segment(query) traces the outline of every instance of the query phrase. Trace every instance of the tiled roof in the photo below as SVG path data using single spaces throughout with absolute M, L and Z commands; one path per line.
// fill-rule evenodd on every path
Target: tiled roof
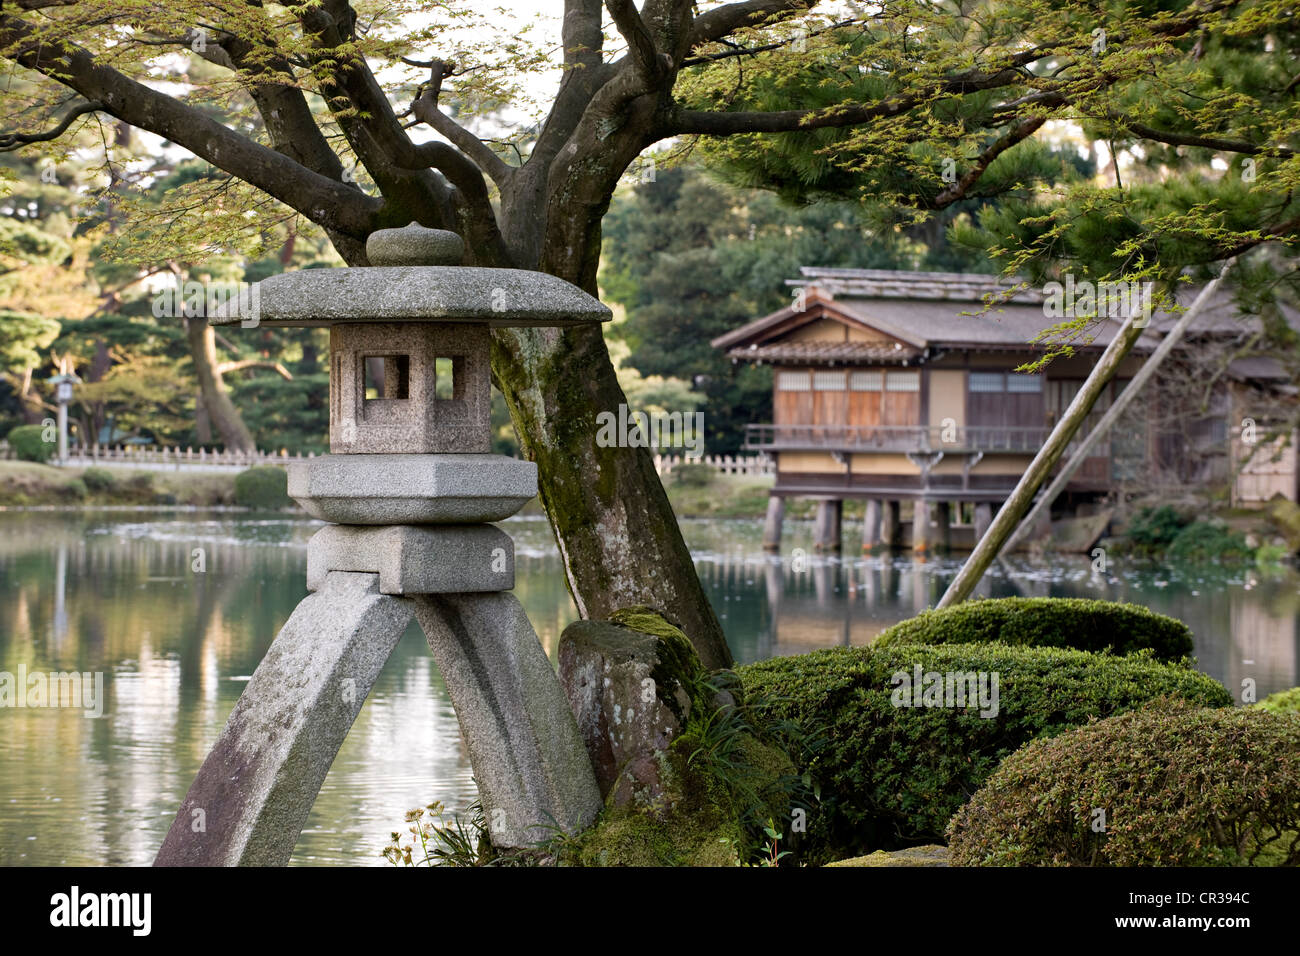
M 802 342 L 779 342 L 771 345 L 734 348 L 727 353 L 729 357 L 750 361 L 791 361 L 812 364 L 835 364 L 841 362 L 857 362 L 868 361 L 883 364 L 901 364 L 918 356 L 921 350 L 910 347 L 858 342 L 831 342 L 806 341 Z

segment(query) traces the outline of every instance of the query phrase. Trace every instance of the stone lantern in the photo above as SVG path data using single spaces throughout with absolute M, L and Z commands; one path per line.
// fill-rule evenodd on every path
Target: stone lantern
M 288 493 L 325 526 L 308 542 L 308 590 L 264 657 L 182 804 L 157 859 L 159 865 L 283 864 L 287 861 L 326 773 L 373 683 L 413 615 L 419 621 L 455 707 L 494 846 L 525 847 L 590 823 L 602 805 L 594 774 L 563 690 L 521 606 L 509 591 L 514 585 L 513 542 L 491 523 L 513 515 L 536 494 L 536 465 L 490 453 L 490 331 L 505 326 L 561 326 L 607 321 L 611 312 L 594 298 L 556 277 L 529 271 L 458 266 L 465 248 L 457 234 L 412 225 L 372 233 L 366 247 L 371 266 L 289 272 L 263 280 L 240 308 L 211 318 L 213 325 L 330 327 L 330 454 L 289 465 Z

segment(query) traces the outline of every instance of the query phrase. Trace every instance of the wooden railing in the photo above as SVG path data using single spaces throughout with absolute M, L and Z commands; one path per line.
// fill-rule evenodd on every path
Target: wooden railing
M 754 451 L 804 450 L 858 452 L 928 453 L 939 452 L 1034 453 L 1041 447 L 1050 431 L 1046 428 L 1010 426 L 875 426 L 821 425 L 782 425 L 758 424 L 747 426 L 745 448 Z
M 744 456 L 734 456 L 724 455 L 693 458 L 678 456 L 663 456 L 655 454 L 654 459 L 657 473 L 661 476 L 669 475 L 676 466 L 704 465 L 722 474 L 757 476 L 776 474 L 774 460 L 764 455 Z
M 66 461 L 61 463 L 54 460 L 49 462 L 77 468 L 96 467 L 116 467 L 146 470 L 208 470 L 245 469 L 260 465 L 285 465 L 290 461 L 314 457 L 314 453 L 292 455 L 283 450 L 278 453 L 261 451 L 245 452 L 201 448 L 113 446 L 72 447 Z M 0 460 L 14 457 L 7 443 L 0 443 Z
M 64 465 L 71 467 L 117 467 L 150 470 L 207 470 L 244 469 L 260 465 L 285 465 L 290 461 L 314 458 L 314 454 L 260 451 L 248 453 L 231 451 L 172 447 L 94 446 L 90 448 L 74 447 Z M 654 461 L 657 473 L 662 476 L 670 474 L 674 468 L 684 465 L 702 464 L 721 474 L 758 476 L 775 474 L 774 460 L 763 455 L 741 456 L 720 455 L 695 458 L 675 455 L 656 455 Z M 14 455 L 6 442 L 0 441 L 0 460 L 10 459 Z

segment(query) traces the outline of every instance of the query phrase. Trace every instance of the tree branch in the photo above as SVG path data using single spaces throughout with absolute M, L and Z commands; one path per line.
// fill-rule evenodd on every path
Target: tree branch
M 1164 143 L 1168 145 L 1200 147 L 1218 151 L 1252 155 L 1267 154 L 1288 158 L 1294 155 L 1294 151 L 1286 146 L 1257 146 L 1245 141 L 1178 133 L 1156 129 L 1137 122 L 1119 119 L 1119 123 L 1139 137 Z
M 709 10 L 695 19 L 690 36 L 690 49 L 719 40 L 745 27 L 756 26 L 790 17 L 809 10 L 817 4 L 818 0 L 746 0 Z
M 48 141 L 56 139 L 64 133 L 76 119 L 86 114 L 96 112 L 103 108 L 103 104 L 97 101 L 91 101 L 79 105 L 70 110 L 56 126 L 45 132 L 28 134 L 20 133 L 0 134 L 0 151 L 11 151 L 32 143 Z
M 214 166 L 244 180 L 328 229 L 363 238 L 373 229 L 382 204 L 352 188 L 313 171 L 274 150 L 251 141 L 199 111 L 99 63 L 89 51 L 79 45 L 50 36 L 18 18 L 0 12 L 0 50 L 23 67 L 39 72 L 92 100 L 103 102 L 103 111 L 127 123 L 178 143 Z
M 968 172 L 948 188 L 937 194 L 933 201 L 933 208 L 941 209 L 965 197 L 970 188 L 979 180 L 992 162 L 1004 152 L 1032 135 L 1046 122 L 1047 116 L 1029 118 L 1015 127 L 988 147 Z
M 442 80 L 445 75 L 449 75 L 454 65 L 440 60 L 434 60 L 431 69 L 431 79 L 411 105 L 411 112 L 419 121 L 429 126 L 453 144 L 495 182 L 502 187 L 507 183 L 513 170 L 485 143 L 438 108 Z
M 230 361 L 219 363 L 215 368 L 216 374 L 220 376 L 230 372 L 250 368 L 263 368 L 275 371 L 286 381 L 293 381 L 293 376 L 281 363 L 256 359 L 243 359 L 245 360 Z

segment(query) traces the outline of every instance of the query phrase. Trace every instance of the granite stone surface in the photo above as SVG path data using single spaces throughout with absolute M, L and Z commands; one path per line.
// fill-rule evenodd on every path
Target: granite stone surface
M 328 455 L 288 464 L 288 492 L 310 515 L 333 523 L 370 525 L 486 523 L 501 520 L 515 513 L 537 494 L 537 472 L 535 463 L 492 454 Z
M 330 572 L 342 571 L 378 573 L 380 593 L 406 595 L 510 590 L 514 585 L 514 547 L 511 538 L 497 527 L 485 524 L 470 525 L 368 527 L 330 524 L 316 533 L 308 544 L 307 587 L 314 592 L 324 586 Z

